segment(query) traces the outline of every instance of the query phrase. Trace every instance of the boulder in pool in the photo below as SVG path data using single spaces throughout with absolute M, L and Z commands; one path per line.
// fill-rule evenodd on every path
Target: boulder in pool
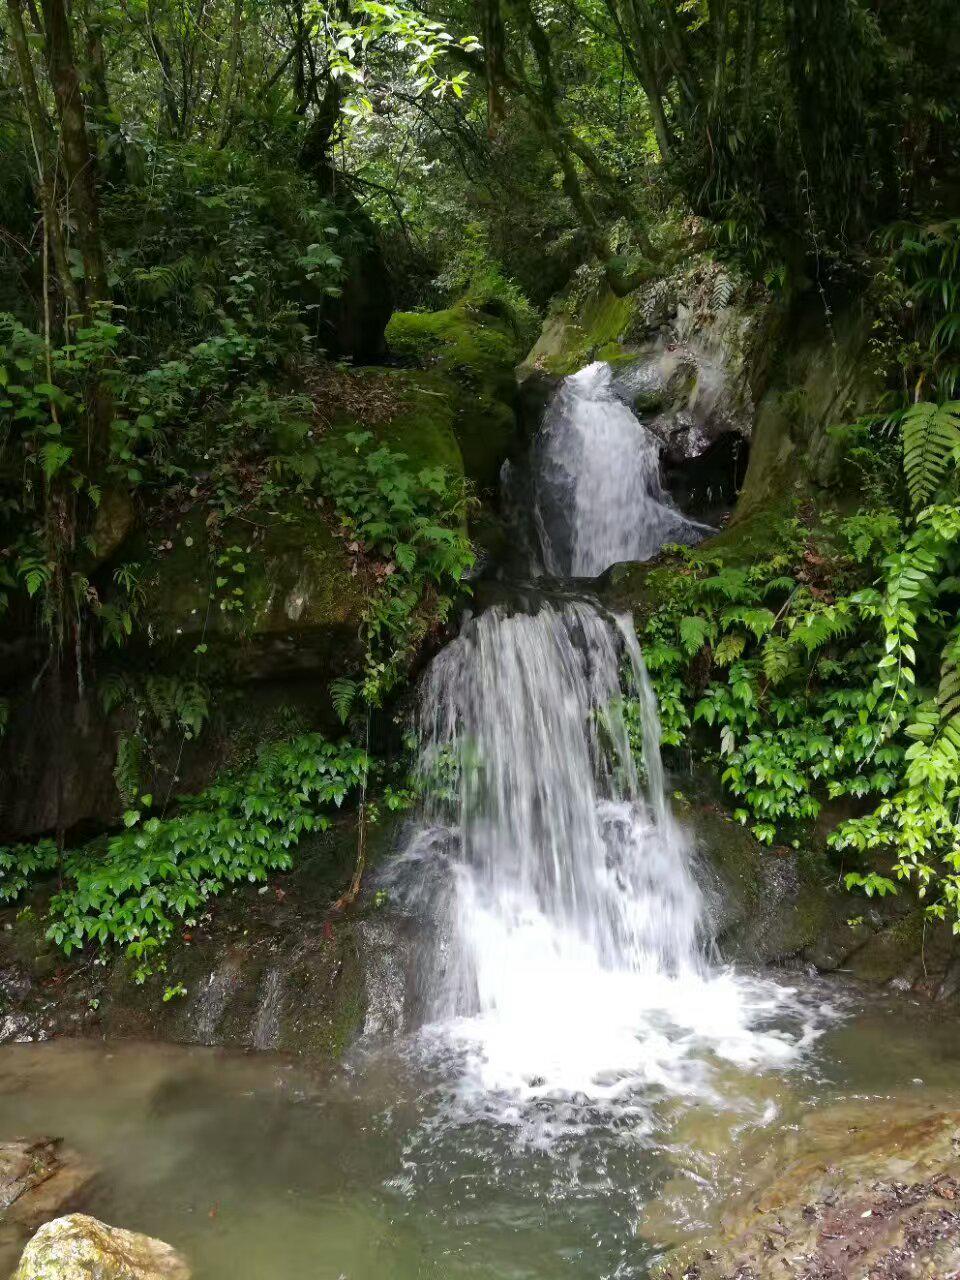
M 51 1221 L 42 1226 L 26 1246 L 13 1280 L 190 1280 L 191 1270 L 184 1258 L 168 1244 L 148 1236 L 107 1225 L 92 1217 L 81 1214 L 71 1214 Z

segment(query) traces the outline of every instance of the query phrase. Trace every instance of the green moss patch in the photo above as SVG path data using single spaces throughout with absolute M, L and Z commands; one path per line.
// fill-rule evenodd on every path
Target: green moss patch
M 393 406 L 392 412 L 365 415 L 353 405 L 349 411 L 336 413 L 331 428 L 332 433 L 341 435 L 360 430 L 371 431 L 377 440 L 406 455 L 414 467 L 443 466 L 456 475 L 464 474 L 464 462 L 454 428 L 456 413 L 457 388 L 449 379 L 437 372 L 402 369 L 366 369 L 355 372 L 354 377 L 377 396 L 378 405 L 389 399 Z
M 465 473 L 482 490 L 495 489 L 502 464 L 517 441 L 515 409 L 516 388 L 514 370 L 522 352 L 522 343 L 506 319 L 483 310 L 465 300 L 444 311 L 395 313 L 387 329 L 387 339 L 394 354 L 419 364 L 436 378 L 436 385 L 446 386 L 452 417 L 452 429 L 460 449 Z
M 599 359 L 613 364 L 634 357 L 624 342 L 634 323 L 637 295 L 618 296 L 607 286 L 591 294 L 581 305 L 568 301 L 548 319 L 537 342 L 524 363 L 558 376 L 566 376 Z

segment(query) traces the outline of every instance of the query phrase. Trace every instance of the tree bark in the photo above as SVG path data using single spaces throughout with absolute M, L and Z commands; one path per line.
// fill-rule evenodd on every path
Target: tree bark
M 37 197 L 39 201 L 56 273 L 64 301 L 66 314 L 80 311 L 80 300 L 75 281 L 70 273 L 62 225 L 56 200 L 54 174 L 47 121 L 41 103 L 23 20 L 20 0 L 7 0 L 10 35 L 16 59 L 24 105 L 34 153 Z
M 224 148 L 232 132 L 234 92 L 239 66 L 241 47 L 241 32 L 243 9 L 243 0 L 234 0 L 231 33 L 231 40 L 228 59 L 227 79 L 223 94 L 218 142 L 218 148 Z
M 79 75 L 74 57 L 69 20 L 63 0 L 43 0 L 42 8 L 46 35 L 45 45 L 47 64 L 61 130 L 61 151 L 84 273 L 84 286 L 81 299 L 84 312 L 89 315 L 94 303 L 108 298 L 106 266 L 100 233 L 96 159 L 89 141 Z

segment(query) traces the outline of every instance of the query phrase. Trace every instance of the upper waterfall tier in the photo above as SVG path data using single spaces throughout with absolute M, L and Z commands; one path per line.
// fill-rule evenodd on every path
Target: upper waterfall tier
M 535 442 L 532 461 L 535 516 L 543 569 L 554 576 L 590 577 L 621 561 L 650 559 L 665 543 L 695 543 L 706 533 L 705 528 L 687 519 L 673 506 L 660 481 L 658 441 L 616 392 L 611 366 L 597 362 L 564 380 L 551 402 Z

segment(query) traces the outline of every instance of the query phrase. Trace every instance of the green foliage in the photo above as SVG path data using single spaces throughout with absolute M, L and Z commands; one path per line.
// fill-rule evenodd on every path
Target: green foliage
M 330 691 L 335 711 L 342 724 L 346 724 L 355 701 L 359 690 L 357 681 L 346 677 L 342 677 L 331 682 Z
M 448 303 L 464 302 L 469 306 L 507 321 L 519 342 L 525 346 L 531 345 L 539 327 L 539 316 L 515 281 L 506 277 L 491 251 L 486 224 L 474 221 L 463 228 L 463 236 L 454 254 L 434 283 Z
M 893 255 L 882 293 L 877 347 L 900 365 L 907 388 L 914 399 L 951 400 L 960 384 L 960 217 L 954 216 L 925 225 L 897 224 L 882 236 L 882 245 Z
M 722 780 L 738 805 L 737 816 L 769 844 L 820 813 L 824 799 L 847 796 L 876 805 L 870 813 L 841 823 L 829 837 L 835 848 L 891 857 L 893 881 L 871 869 L 851 874 L 850 883 L 880 894 L 897 880 L 912 880 L 922 894 L 932 894 L 931 912 L 960 914 L 960 829 L 956 817 L 960 800 L 960 628 L 956 622 L 960 582 L 960 507 L 945 505 L 925 508 L 911 533 L 887 509 L 831 519 L 814 531 L 795 521 L 780 523 L 764 555 L 744 566 L 726 563 L 724 549 L 681 551 L 677 567 L 654 571 L 664 601 L 645 624 L 644 655 L 660 700 L 664 743 L 674 747 L 696 739 L 722 769 Z
M 140 788 L 145 767 L 153 762 L 156 748 L 164 736 L 175 730 L 186 741 L 200 736 L 210 714 L 211 693 L 204 681 L 171 675 L 150 674 L 140 677 L 114 670 L 104 675 L 99 684 L 100 701 L 106 715 L 120 708 L 125 712 L 125 727 L 119 736 L 114 771 L 118 792 L 126 803 L 132 802 Z
M 367 658 L 362 688 L 366 701 L 376 704 L 397 682 L 426 631 L 447 618 L 456 594 L 465 590 L 464 576 L 475 561 L 463 524 L 469 501 L 464 481 L 440 466 L 413 470 L 405 454 L 376 443 L 371 432 L 360 431 L 329 442 L 319 452 L 320 484 L 335 508 L 351 551 L 372 561 L 372 571 L 377 584 L 365 611 Z M 334 691 L 339 715 L 348 712 L 354 691 L 341 682 Z
M 67 854 L 63 864 L 64 887 L 52 898 L 47 936 L 68 954 L 90 943 L 123 945 L 129 956 L 145 964 L 180 925 L 192 923 L 205 903 L 231 883 L 264 881 L 269 872 L 288 869 L 300 837 L 329 825 L 327 811 L 364 783 L 370 764 L 365 752 L 346 743 L 331 744 L 315 733 L 263 747 L 249 773 L 226 777 L 198 795 L 181 799 L 176 816 L 150 815 L 151 796 L 140 796 L 138 806 L 124 813 L 125 830 L 105 841 Z M 53 870 L 58 860 L 52 842 L 0 850 L 0 897 L 8 901 L 23 891 L 31 877 Z
M 109 194 L 105 210 L 106 227 L 113 245 L 116 297 L 137 316 L 135 349 L 140 371 L 210 339 L 244 337 L 250 344 L 241 357 L 249 373 L 275 367 L 290 351 L 302 350 L 306 337 L 320 338 L 323 298 L 340 290 L 342 269 L 341 243 L 350 233 L 343 216 L 295 171 L 238 150 L 220 151 L 202 146 L 144 145 L 153 172 L 150 185 L 128 185 Z
M 44 840 L 34 844 L 21 844 L 0 848 L 0 903 L 10 903 L 17 899 L 35 879 L 49 874 L 57 869 L 59 862 L 57 846 L 53 840 Z
M 939 404 L 920 400 L 892 419 L 899 422 L 902 433 L 905 474 L 913 506 L 920 509 L 932 499 L 943 484 L 948 465 L 960 461 L 960 400 Z

